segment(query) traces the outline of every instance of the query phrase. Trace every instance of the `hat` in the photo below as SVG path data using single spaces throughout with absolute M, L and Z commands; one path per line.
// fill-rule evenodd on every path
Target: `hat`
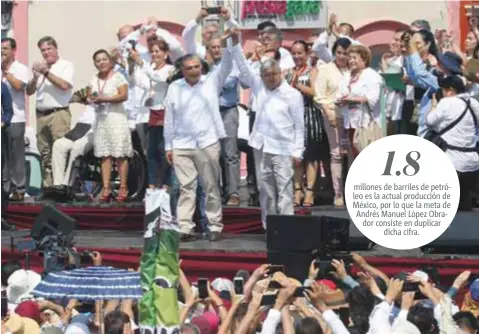
M 211 312 L 206 312 L 201 316 L 196 317 L 191 320 L 191 324 L 192 324 L 199 328 L 200 334 L 211 334 L 216 333 L 217 330 L 219 325 L 219 319 L 217 315 Z
M 232 281 L 228 279 L 224 278 L 217 278 L 211 283 L 211 287 L 217 291 L 219 292 L 226 291 L 234 291 L 234 285 Z
M 461 74 L 462 72 L 461 65 L 462 67 L 462 60 L 460 56 L 455 53 L 448 51 L 444 53 L 439 55 L 437 60 L 438 60 L 441 65 L 447 69 L 453 74 Z
M 455 75 L 451 75 L 453 76 L 448 76 L 441 78 L 438 79 L 438 83 L 441 88 L 452 88 L 459 94 L 460 94 L 466 91 L 466 87 L 463 80 L 459 76 Z
M 315 281 L 319 284 L 321 284 L 327 287 L 331 290 L 336 290 L 337 288 L 336 284 L 332 281 L 327 279 L 322 279 L 317 281 Z
M 8 320 L 5 322 L 4 326 L 8 329 L 10 333 L 15 334 L 40 334 L 40 328 L 38 324 L 34 320 L 27 318 L 22 317 L 15 313 L 10 313 Z
M 29 318 L 37 322 L 40 322 L 41 320 L 40 312 L 38 304 L 34 301 L 31 300 L 22 302 L 16 307 L 14 312 L 22 317 Z
M 476 302 L 479 302 L 479 279 L 477 279 L 473 281 L 469 288 L 469 292 L 470 290 L 472 300 Z
M 260 23 L 259 23 L 257 27 L 257 31 L 262 31 L 267 28 L 276 28 L 276 25 L 271 21 L 264 21 Z
M 32 298 L 31 293 L 36 286 L 40 283 L 42 279 L 41 276 L 33 271 L 21 269 L 16 271 L 10 276 L 8 280 L 7 293 L 7 297 L 10 303 L 15 304 L 19 304 L 23 300 Z
M 429 280 L 429 276 L 426 272 L 419 270 L 417 270 L 413 272 L 412 275 L 413 276 L 420 280 L 422 282 L 428 282 Z
M 80 323 L 72 323 L 67 328 L 66 327 L 65 334 L 89 334 L 91 333 L 87 325 Z

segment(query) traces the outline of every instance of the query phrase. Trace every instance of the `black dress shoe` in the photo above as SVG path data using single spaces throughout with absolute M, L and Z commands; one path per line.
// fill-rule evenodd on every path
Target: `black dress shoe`
M 212 242 L 221 240 L 221 233 L 219 232 L 211 232 L 209 236 L 209 241 L 211 241 Z
M 12 231 L 16 230 L 16 226 L 8 223 L 7 222 L 6 220 L 2 219 L 1 222 L 1 230 L 6 231 Z
M 192 234 L 181 234 L 180 237 L 180 241 L 183 242 L 189 242 L 196 241 L 197 239 L 196 235 Z

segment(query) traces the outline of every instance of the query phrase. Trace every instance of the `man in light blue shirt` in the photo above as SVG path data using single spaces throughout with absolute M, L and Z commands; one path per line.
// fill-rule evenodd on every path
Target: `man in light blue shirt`
M 228 206 L 239 206 L 240 202 L 239 192 L 240 176 L 240 156 L 238 148 L 238 140 L 239 112 L 237 106 L 239 99 L 239 73 L 235 65 L 232 71 L 225 81 L 220 94 L 220 111 L 225 129 L 226 137 L 221 140 L 221 153 L 224 191 L 226 195 Z M 221 37 L 218 35 L 212 37 L 206 46 L 206 58 L 211 64 L 211 73 L 217 70 L 222 58 Z

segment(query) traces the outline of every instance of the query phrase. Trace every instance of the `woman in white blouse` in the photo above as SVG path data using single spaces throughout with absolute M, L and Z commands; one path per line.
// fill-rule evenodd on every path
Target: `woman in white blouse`
M 350 71 L 345 74 L 340 84 L 339 93 L 337 103 L 341 108 L 344 120 L 344 127 L 347 131 L 353 160 L 359 153 L 353 145 L 354 132 L 357 128 L 366 127 L 372 119 L 379 122 L 380 110 L 380 105 L 379 101 L 381 88 L 383 82 L 381 76 L 375 71 L 369 67 L 371 59 L 371 54 L 369 49 L 362 45 L 355 45 L 350 48 L 349 57 L 349 67 Z
M 134 78 L 136 85 L 144 90 L 144 94 L 141 102 L 143 106 L 150 108 L 148 127 L 148 135 L 149 141 L 147 157 L 148 165 L 148 180 L 149 188 L 153 189 L 159 186 L 167 185 L 169 181 L 170 167 L 165 158 L 163 131 L 165 108 L 163 103 L 167 92 L 168 86 L 167 80 L 174 70 L 174 66 L 169 63 L 169 47 L 167 43 L 160 39 L 148 40 L 148 46 L 151 57 L 151 63 L 145 63 L 140 56 L 138 52 L 132 50 L 131 54 L 138 66 L 135 70 L 134 74 Z
M 103 190 L 100 196 L 100 201 L 105 202 L 110 200 L 112 195 L 110 184 L 112 161 L 114 157 L 118 165 L 120 180 L 120 188 L 116 200 L 123 203 L 127 198 L 128 194 L 127 182 L 128 170 L 128 157 L 132 156 L 133 152 L 130 132 L 128 124 L 127 114 L 123 106 L 128 97 L 128 84 L 123 75 L 117 72 L 113 71 L 113 63 L 111 57 L 107 51 L 102 49 L 95 52 L 93 56 L 94 64 L 98 71 L 90 83 L 88 91 L 88 103 L 95 105 L 96 117 L 96 126 L 94 130 L 94 152 L 95 156 L 101 158 L 101 167 L 103 186 Z

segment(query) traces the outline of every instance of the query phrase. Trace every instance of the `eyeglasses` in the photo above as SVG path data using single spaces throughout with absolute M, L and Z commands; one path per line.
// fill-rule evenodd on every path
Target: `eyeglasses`
M 263 76 L 265 78 L 270 78 L 275 77 L 281 75 L 281 72 L 272 72 L 270 73 L 263 73 L 262 77 Z

